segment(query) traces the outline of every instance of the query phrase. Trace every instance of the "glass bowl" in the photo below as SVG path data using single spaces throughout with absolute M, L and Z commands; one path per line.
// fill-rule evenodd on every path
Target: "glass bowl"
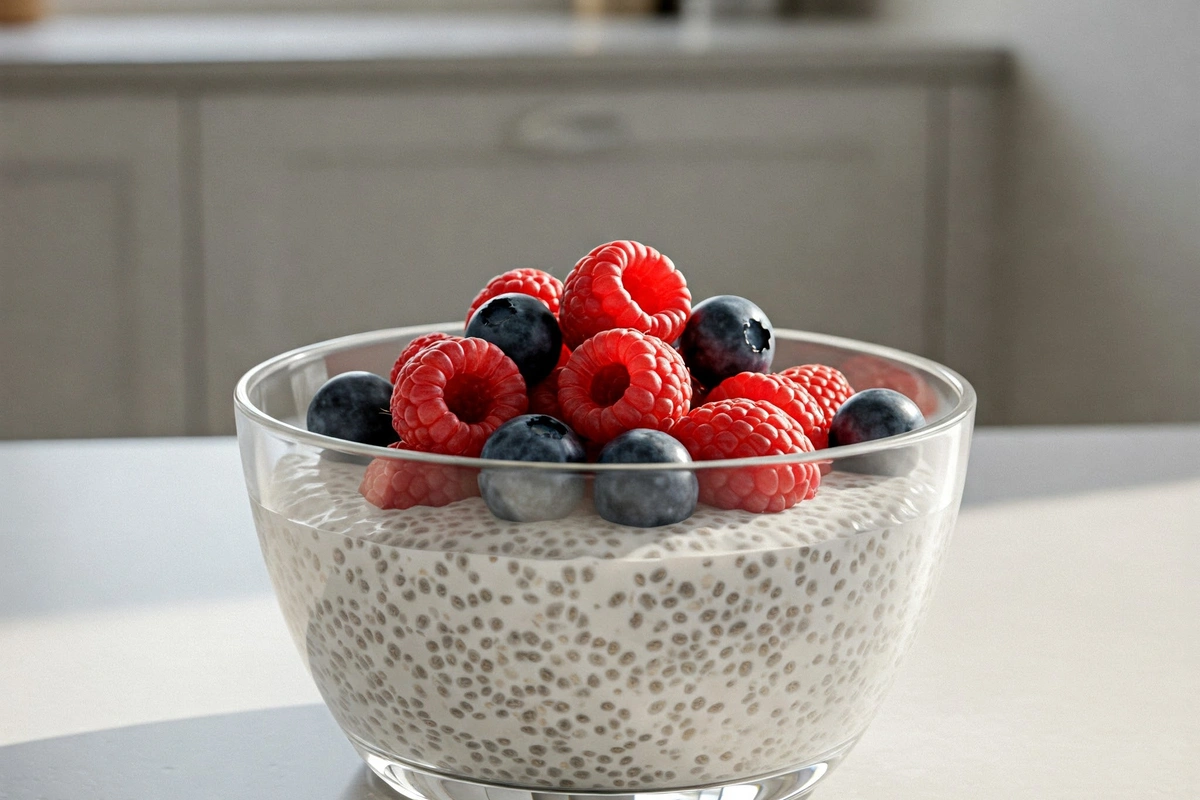
M 884 347 L 799 331 L 777 330 L 776 370 L 809 362 L 846 368 L 851 381 L 902 388 L 924 407 L 926 427 L 884 440 L 789 456 L 667 465 L 534 464 L 442 456 L 350 443 L 306 431 L 303 422 L 310 397 L 330 376 L 357 369 L 385 375 L 407 341 L 430 331 L 462 332 L 459 324 L 388 329 L 329 341 L 282 354 L 250 370 L 236 386 L 236 431 L 263 557 L 295 643 L 334 718 L 372 770 L 398 791 L 417 800 L 532 800 L 534 795 L 705 798 L 779 800 L 807 794 L 852 748 L 879 707 L 927 607 L 959 507 L 975 410 L 975 392 L 958 374 L 931 361 Z M 649 480 L 662 471 L 691 471 L 700 482 L 739 476 L 770 481 L 773 471 L 802 462 L 820 463 L 823 475 L 817 496 L 780 513 L 757 514 L 702 505 L 684 522 L 645 530 L 605 522 L 591 506 L 591 484 L 618 471 Z M 475 489 L 481 469 L 496 477 L 557 481 L 579 503 L 567 517 L 548 522 L 511 523 L 493 517 Z M 431 485 L 452 487 L 450 504 L 384 511 L 365 502 L 358 487 L 373 458 Z

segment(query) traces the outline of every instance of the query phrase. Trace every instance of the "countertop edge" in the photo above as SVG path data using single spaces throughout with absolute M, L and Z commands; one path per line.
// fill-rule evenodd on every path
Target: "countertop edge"
M 737 82 L 749 79 L 999 84 L 1010 70 L 1010 52 L 998 43 L 946 39 L 864 23 L 853 24 L 715 27 L 699 39 L 682 26 L 651 23 L 604 26 L 591 42 L 571 20 L 467 23 L 461 36 L 453 20 L 441 20 L 416 36 L 399 16 L 385 18 L 392 28 L 370 38 L 359 20 L 349 19 L 354 26 L 327 36 L 311 18 L 289 17 L 279 45 L 268 30 L 248 33 L 230 47 L 213 44 L 227 20 L 210 20 L 201 32 L 189 28 L 190 21 L 130 19 L 135 28 L 128 47 L 118 46 L 121 28 L 112 18 L 102 24 L 81 20 L 58 21 L 69 30 L 62 34 L 54 28 L 0 31 L 0 90 L 13 91 L 70 88 L 140 87 L 149 89 L 234 88 L 283 83 L 415 84 L 447 82 L 485 87 L 500 83 L 555 84 L 617 79 L 628 82 L 675 80 Z M 168 33 L 173 44 L 163 46 Z

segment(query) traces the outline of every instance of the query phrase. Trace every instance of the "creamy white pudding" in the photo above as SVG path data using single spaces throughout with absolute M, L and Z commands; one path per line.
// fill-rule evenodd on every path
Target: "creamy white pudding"
M 551 522 L 517 524 L 495 519 L 477 496 L 440 508 L 379 510 L 357 492 L 364 466 L 290 454 L 279 461 L 254 509 L 263 552 L 287 622 L 315 681 L 340 725 L 362 745 L 387 757 L 454 776 L 518 786 L 604 791 L 657 790 L 733 781 L 798 766 L 855 741 L 870 720 L 911 640 L 930 594 L 957 508 L 920 468 L 908 477 L 885 478 L 834 471 L 825 477 L 816 497 L 782 513 L 764 515 L 702 507 L 683 523 L 650 530 L 606 523 L 585 502 L 572 516 Z

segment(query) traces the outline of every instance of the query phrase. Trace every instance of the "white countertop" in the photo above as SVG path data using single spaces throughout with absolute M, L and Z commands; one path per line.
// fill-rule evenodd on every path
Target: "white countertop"
M 975 441 L 966 502 L 929 618 L 878 717 L 854 752 L 820 789 L 821 797 L 919 799 L 1195 797 L 1200 771 L 1200 425 L 1153 428 L 984 430 Z M 319 702 L 268 590 L 243 492 L 235 443 L 230 439 L 0 444 L 0 601 L 0 745 L 153 721 Z M 83 757 L 74 769 L 100 785 L 117 779 Z
M 601 73 L 634 76 L 675 70 L 720 72 L 771 69 L 839 74 L 882 73 L 897 81 L 934 73 L 944 78 L 996 79 L 1005 70 L 1006 51 L 995 43 L 947 38 L 923 32 L 896 30 L 866 23 L 768 22 L 695 23 L 659 20 L 592 20 L 562 15 L 279 14 L 275 15 L 176 15 L 54 18 L 29 26 L 0 29 L 0 78 L 85 78 L 89 76 L 247 79 L 332 73 L 379 79 L 390 76 L 517 75 L 546 78 L 548 66 L 557 74 Z

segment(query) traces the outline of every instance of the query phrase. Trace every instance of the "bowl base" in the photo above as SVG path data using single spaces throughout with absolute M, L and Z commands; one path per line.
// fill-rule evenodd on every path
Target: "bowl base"
M 454 778 L 399 761 L 352 737 L 350 741 L 371 770 L 390 787 L 408 800 L 799 800 L 809 795 L 830 771 L 840 763 L 857 742 L 857 737 L 802 765 L 760 777 L 739 780 L 735 783 L 688 787 L 679 789 L 641 790 L 625 793 L 619 791 L 557 791 L 546 788 L 527 788 Z

